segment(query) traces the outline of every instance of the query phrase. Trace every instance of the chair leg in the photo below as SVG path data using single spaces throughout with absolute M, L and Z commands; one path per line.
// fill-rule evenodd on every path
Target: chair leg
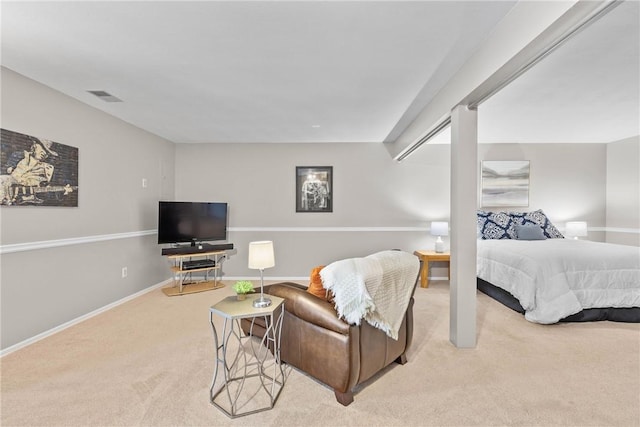
M 407 356 L 406 358 L 406 353 L 402 353 L 395 361 L 397 363 L 403 365 L 407 363 L 408 361 Z
M 335 396 L 337 401 L 341 404 L 345 406 L 347 406 L 352 403 L 354 399 L 353 397 L 353 393 L 349 391 L 349 392 L 344 393 L 337 391 L 334 390 Z

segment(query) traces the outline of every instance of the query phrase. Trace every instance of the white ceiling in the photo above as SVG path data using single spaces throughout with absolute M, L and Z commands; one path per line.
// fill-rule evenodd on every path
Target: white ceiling
M 13 2 L 1 1 L 2 28 L 1 65 L 176 143 L 191 142 L 378 142 L 394 140 L 514 5 L 515 1 L 433 1 L 391 2 L 292 1 L 222 2 L 217 1 L 67 2 Z M 638 1 L 627 1 L 584 31 L 479 108 L 479 137 L 481 142 L 608 142 L 639 134 L 640 48 Z M 121 99 L 123 103 L 105 103 L 86 91 L 102 89 Z
M 611 142 L 640 134 L 640 3 L 636 0 L 628 0 L 582 31 L 522 76 L 479 107 L 479 139 L 483 142 L 523 142 Z

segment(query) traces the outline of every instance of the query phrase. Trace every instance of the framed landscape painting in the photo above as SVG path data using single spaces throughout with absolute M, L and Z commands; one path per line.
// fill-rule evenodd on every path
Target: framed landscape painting
M 481 176 L 482 174 L 482 184 L 481 207 L 525 207 L 529 205 L 529 195 L 530 161 L 482 161 Z
M 332 166 L 296 166 L 296 212 L 332 212 L 333 205 L 332 202 L 333 198 L 332 171 Z

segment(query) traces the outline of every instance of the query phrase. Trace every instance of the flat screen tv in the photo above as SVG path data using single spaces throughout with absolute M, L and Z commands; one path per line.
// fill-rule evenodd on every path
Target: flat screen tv
M 158 230 L 158 244 L 169 244 L 190 242 L 193 247 L 198 242 L 211 241 L 223 241 L 227 239 L 227 203 L 215 202 L 189 202 L 159 201 Z

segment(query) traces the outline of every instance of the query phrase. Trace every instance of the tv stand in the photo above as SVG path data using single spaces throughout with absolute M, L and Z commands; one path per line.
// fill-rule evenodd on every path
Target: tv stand
M 188 252 L 167 255 L 163 249 L 163 254 L 168 256 L 169 260 L 173 262 L 171 269 L 174 275 L 174 287 L 179 286 L 179 294 L 183 294 L 183 286 L 198 283 L 206 283 L 212 285 L 207 289 L 216 289 L 224 287 L 218 274 L 221 269 L 222 262 L 226 257 L 226 251 L 206 249 L 203 244 L 203 249 L 193 248 L 189 246 L 181 248 L 171 248 L 169 249 L 189 250 Z M 197 272 L 204 272 L 204 278 L 200 280 L 194 278 L 192 274 Z M 211 274 L 213 275 L 212 280 L 209 279 Z
M 162 255 L 170 256 L 171 255 L 183 255 L 202 254 L 207 252 L 220 251 L 225 251 L 234 249 L 233 243 L 216 244 L 202 243 L 201 244 L 194 246 L 187 245 L 162 249 Z M 202 249 L 199 249 L 201 245 Z

